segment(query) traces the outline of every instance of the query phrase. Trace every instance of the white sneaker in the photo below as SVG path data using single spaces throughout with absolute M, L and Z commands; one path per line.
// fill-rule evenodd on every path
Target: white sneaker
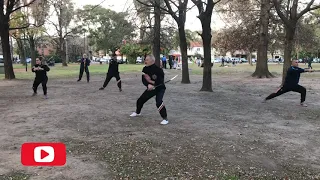
M 129 116 L 132 117 L 140 116 L 142 114 L 136 114 L 138 113 L 134 112 Z
M 299 104 L 303 107 L 308 107 L 306 104 L 302 103 Z
M 168 120 L 164 120 L 159 124 L 163 125 L 167 125 L 169 123 Z

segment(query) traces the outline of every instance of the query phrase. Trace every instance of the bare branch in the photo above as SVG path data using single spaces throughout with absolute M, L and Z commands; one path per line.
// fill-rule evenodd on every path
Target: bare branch
M 16 30 L 29 28 L 31 24 L 27 24 L 27 25 L 19 27 L 9 28 L 9 30 Z
M 178 23 L 178 18 L 176 14 L 175 15 L 175 11 L 174 13 L 170 4 L 169 0 L 164 0 L 165 3 L 167 8 L 168 8 L 168 12 Z
M 199 15 L 204 12 L 204 8 L 202 3 L 201 0 L 190 0 L 197 6 L 199 13 Z
M 320 8 L 320 5 L 319 5 L 312 7 L 311 7 L 313 4 L 315 0 L 311 0 L 308 4 L 307 7 L 300 12 L 297 17 L 299 19 L 300 18 L 305 14 L 310 11 L 315 10 Z
M 179 7 L 174 1 L 170 0 L 170 2 L 174 5 L 175 5 L 176 8 L 180 8 Z
M 282 0 L 280 0 L 280 2 L 277 0 L 273 0 L 274 5 L 277 12 L 277 13 L 286 26 L 291 26 L 291 24 L 289 20 L 283 13 L 280 8 L 281 8 L 281 4 Z
M 223 0 L 216 0 L 218 1 L 214 2 L 214 5 L 222 1 Z
M 156 6 L 152 3 L 151 5 L 143 2 L 139 0 L 136 0 L 137 2 L 147 7 L 153 7 Z
M 22 6 L 20 6 L 14 9 L 10 12 L 10 14 L 24 7 L 26 7 L 34 3 L 36 0 L 31 0 L 30 2 Z

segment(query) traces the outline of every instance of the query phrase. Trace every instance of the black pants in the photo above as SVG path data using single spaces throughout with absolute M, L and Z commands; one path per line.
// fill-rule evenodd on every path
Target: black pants
M 156 96 L 156 105 L 160 114 L 163 119 L 167 119 L 167 114 L 165 106 L 163 102 L 163 98 L 165 91 L 165 89 L 154 89 L 156 90 L 147 91 L 149 90 L 144 91 L 144 92 L 137 101 L 137 106 L 136 113 L 139 114 L 140 114 L 142 108 L 145 102 L 146 102 L 151 98 L 155 96 Z
M 312 67 L 311 63 L 308 63 L 308 68 L 312 69 Z
M 166 61 L 162 61 L 163 63 L 163 68 L 167 69 L 167 62 Z
M 169 61 L 170 70 L 171 68 L 172 70 L 173 63 L 172 65 L 172 61 Z
M 293 85 L 295 86 L 284 86 L 282 87 L 275 93 L 270 94 L 266 99 L 267 100 L 274 98 L 288 92 L 292 91 L 297 92 L 301 94 L 301 103 L 303 103 L 305 101 L 306 97 L 306 88 L 302 87 L 304 86 L 297 85 Z
M 84 67 L 80 67 L 79 80 L 81 80 L 83 75 L 84 70 L 86 73 L 87 78 L 87 82 L 89 82 L 90 78 L 90 76 L 88 67 L 87 65 L 84 69 Z
M 32 86 L 34 93 L 37 93 L 37 89 L 41 82 L 42 86 L 44 95 L 47 95 L 47 86 L 46 86 L 48 81 L 48 77 L 44 77 L 46 78 L 37 79 L 37 78 L 34 80 L 33 87 Z
M 120 90 L 121 88 L 121 80 L 119 74 L 119 73 L 115 74 L 107 74 L 105 81 L 103 85 L 104 89 L 108 84 L 109 82 L 113 77 L 115 77 L 117 81 L 117 85 Z

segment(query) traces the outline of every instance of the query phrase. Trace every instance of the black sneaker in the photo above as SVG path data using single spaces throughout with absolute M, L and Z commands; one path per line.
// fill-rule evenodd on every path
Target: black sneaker
M 119 92 L 122 92 L 122 89 L 119 89 Z
M 102 88 L 99 88 L 99 90 L 104 90 L 104 87 L 100 87 Z

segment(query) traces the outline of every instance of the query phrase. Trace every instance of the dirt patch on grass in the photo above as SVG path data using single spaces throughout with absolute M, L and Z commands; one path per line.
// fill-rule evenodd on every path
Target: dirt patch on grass
M 131 179 L 246 179 L 253 177 L 260 179 L 278 179 L 286 177 L 293 179 L 318 179 L 320 174 L 320 139 L 320 109 L 319 85 L 313 83 L 311 79 L 302 77 L 301 84 L 307 88 L 307 102 L 310 106 L 306 108 L 298 106 L 300 97 L 295 93 L 288 93 L 265 104 L 260 103 L 264 97 L 276 90 L 281 78 L 265 79 L 240 78 L 244 74 L 234 77 L 222 75 L 213 77 L 214 93 L 200 92 L 202 76 L 191 76 L 192 84 L 182 85 L 179 78 L 168 84 L 164 101 L 167 107 L 170 124 L 166 126 L 159 125 L 161 119 L 156 109 L 155 100 L 151 99 L 143 108 L 143 116 L 134 119 L 128 116 L 135 108 L 136 101 L 144 89 L 140 81 L 140 77 L 135 74 L 122 75 L 123 93 L 118 90 L 114 79 L 103 92 L 98 90 L 104 81 L 104 76 L 94 76 L 89 84 L 85 82 L 75 82 L 75 79 L 49 79 L 48 88 L 49 100 L 42 99 L 41 85 L 38 97 L 31 97 L 32 80 L 14 81 L 1 81 L 0 104 L 0 125 L 3 129 L 0 134 L 0 180 L 12 176 L 33 179 Z M 63 167 L 23 167 L 20 163 L 20 148 L 22 143 L 35 141 L 64 142 L 67 146 L 67 164 Z M 167 78 L 175 75 L 178 71 L 167 71 Z

